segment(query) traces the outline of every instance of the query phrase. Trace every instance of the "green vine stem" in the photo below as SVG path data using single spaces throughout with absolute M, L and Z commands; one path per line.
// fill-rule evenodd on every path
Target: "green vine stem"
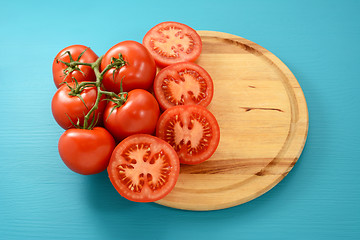
M 75 88 L 71 88 L 69 95 L 77 96 L 84 102 L 81 97 L 80 94 L 83 89 L 90 86 L 95 86 L 97 89 L 97 97 L 94 105 L 85 116 L 83 126 L 77 126 L 75 127 L 86 129 L 92 129 L 96 125 L 97 121 L 95 114 L 93 114 L 98 107 L 101 100 L 102 95 L 106 95 L 111 98 L 107 100 L 115 102 L 117 106 L 120 106 L 126 102 L 127 98 L 127 92 L 122 92 L 122 86 L 120 86 L 120 94 L 115 94 L 117 93 L 102 90 L 101 86 L 103 78 L 106 72 L 115 67 L 114 73 L 119 69 L 127 64 L 120 53 L 118 58 L 112 58 L 111 63 L 107 65 L 105 69 L 100 72 L 100 64 L 102 60 L 103 56 L 99 57 L 95 62 L 89 63 L 79 62 L 80 57 L 86 50 L 78 57 L 78 58 L 75 62 L 72 57 L 70 52 L 66 52 L 70 58 L 70 62 L 59 61 L 65 64 L 68 68 L 64 70 L 64 73 L 67 74 L 75 70 L 81 71 L 78 67 L 78 65 L 83 65 L 90 66 L 94 71 L 96 78 L 96 82 L 83 82 L 77 83 L 75 78 Z M 89 125 L 89 121 L 92 116 L 93 118 Z

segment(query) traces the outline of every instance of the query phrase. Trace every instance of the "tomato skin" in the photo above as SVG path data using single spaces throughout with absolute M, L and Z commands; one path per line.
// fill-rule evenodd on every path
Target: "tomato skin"
M 214 89 L 212 78 L 206 70 L 197 64 L 190 62 L 181 62 L 173 64 L 162 69 L 157 75 L 154 81 L 154 93 L 159 103 L 160 107 L 164 110 L 177 105 L 188 105 L 197 104 L 206 107 L 210 104 L 213 97 Z
M 101 127 L 96 127 L 91 130 L 83 129 L 75 129 L 75 128 L 66 130 L 61 136 L 58 143 L 58 148 L 60 156 L 63 161 L 68 168 L 77 173 L 84 175 L 88 175 L 100 173 L 106 169 L 108 165 L 112 152 L 115 147 L 115 141 L 109 132 L 105 129 Z
M 159 118 L 160 112 L 159 106 L 155 98 L 152 94 L 145 90 L 141 89 L 136 89 L 129 92 L 127 100 L 123 105 L 112 110 L 116 103 L 109 101 L 105 109 L 103 116 L 103 122 L 106 129 L 113 135 L 116 140 L 120 141 L 125 138 L 133 134 L 137 134 L 141 133 L 146 134 L 153 134 L 155 130 L 158 118 Z
M 146 48 L 142 44 L 135 41 L 124 41 L 115 45 L 108 50 L 105 54 L 101 62 L 100 71 L 106 68 L 107 65 L 111 63 L 111 57 L 118 58 L 121 52 L 124 60 L 128 63 L 116 71 L 114 67 L 105 73 L 102 83 L 106 90 L 118 93 L 120 92 L 120 85 L 122 80 L 123 91 L 129 91 L 135 89 L 142 89 L 149 90 L 152 86 L 154 78 L 156 74 L 156 65 L 154 60 L 152 56 Z
M 117 192 L 122 196 L 129 200 L 137 202 L 153 202 L 159 200 L 169 194 L 176 184 L 179 175 L 180 167 L 180 163 L 177 155 L 173 148 L 168 143 L 156 137 L 146 134 L 135 134 L 126 138 L 117 145 L 113 152 L 107 169 L 110 180 Z M 152 175 L 152 179 L 154 183 L 160 183 L 156 180 L 156 176 L 164 174 L 164 180 L 159 188 L 155 184 L 151 187 L 147 177 L 148 173 Z M 160 154 L 166 162 L 159 169 L 159 164 L 154 164 L 151 159 Z M 132 150 L 139 154 L 129 155 L 132 157 L 126 158 L 126 153 L 132 151 Z M 134 189 L 133 190 L 129 184 L 128 180 L 131 180 L 130 183 L 134 183 Z M 126 170 L 130 172 L 130 174 L 126 174 Z M 143 152 L 137 151 L 139 148 Z M 141 189 L 137 188 L 140 184 Z M 125 182 L 121 180 L 125 178 Z M 160 159 L 158 158 L 155 163 Z
M 162 68 L 178 62 L 194 62 L 198 58 L 201 53 L 202 47 L 202 41 L 200 36 L 195 30 L 188 26 L 184 24 L 177 22 L 169 21 L 160 23 L 150 29 L 145 35 L 143 39 L 143 44 L 149 51 L 153 56 L 158 67 Z M 172 45 L 169 48 L 169 42 Z
M 157 124 L 156 136 L 168 142 L 176 151 L 182 164 L 187 164 L 191 165 L 198 164 L 205 161 L 211 157 L 216 150 L 220 140 L 220 128 L 214 115 L 204 107 L 199 105 L 180 105 L 182 106 L 177 106 L 167 109 L 160 117 Z
M 58 53 L 55 58 L 52 65 L 53 79 L 56 87 L 59 88 L 62 82 L 67 82 L 69 83 L 74 81 L 73 78 L 75 78 L 78 82 L 87 81 L 96 81 L 96 77 L 94 71 L 90 66 L 80 65 L 78 67 L 83 73 L 77 70 L 70 73 L 65 77 L 64 70 L 68 67 L 63 63 L 62 63 L 57 60 L 61 60 L 65 62 L 70 62 L 70 58 L 68 54 L 64 53 L 69 50 L 71 54 L 74 61 L 76 61 L 81 53 L 86 49 L 86 50 L 79 60 L 79 62 L 86 63 L 92 63 L 96 61 L 98 57 L 91 49 L 83 45 L 72 45 L 65 48 Z
M 80 125 L 83 125 L 84 117 L 94 105 L 96 101 L 97 95 L 97 87 L 86 87 L 80 94 L 86 105 L 86 107 L 79 97 L 69 95 L 71 89 L 67 85 L 63 85 L 57 90 L 52 99 L 51 107 L 53 116 L 56 121 L 62 128 L 67 129 L 74 127 L 71 121 L 75 124 L 79 121 Z M 103 95 L 98 105 L 98 109 L 94 111 L 99 126 L 102 121 L 102 114 L 104 110 L 106 105 L 106 101 L 102 100 L 106 97 Z M 73 88 L 75 87 L 75 83 L 69 83 L 69 86 Z M 89 123 L 89 125 L 91 121 L 91 117 Z M 71 122 L 69 119 L 70 116 Z

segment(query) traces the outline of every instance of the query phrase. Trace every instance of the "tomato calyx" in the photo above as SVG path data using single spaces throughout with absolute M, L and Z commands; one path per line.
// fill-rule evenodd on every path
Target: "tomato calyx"
M 91 124 L 87 124 L 87 126 L 88 127 L 81 126 L 79 117 L 77 121 L 75 124 L 72 120 L 69 115 L 65 113 L 72 125 L 77 129 L 81 129 L 92 130 L 97 124 L 99 120 L 98 116 L 97 118 L 94 112 L 90 123 Z M 88 120 L 85 121 L 88 123 L 89 118 Z M 85 122 L 84 120 L 84 124 L 85 126 Z M 86 116 L 85 114 L 85 116 L 84 119 Z
M 69 55 L 70 62 L 66 62 L 59 59 L 56 59 L 57 64 L 59 62 L 60 62 L 66 65 L 68 67 L 63 70 L 64 77 L 64 81 L 68 74 L 69 74 L 75 71 L 78 71 L 85 75 L 84 72 L 77 66 L 82 65 L 91 66 L 91 63 L 83 63 L 79 61 L 88 48 L 87 48 L 82 52 L 81 52 L 77 59 L 78 60 L 74 60 L 72 56 L 70 51 L 66 51 L 66 52 L 60 56 L 63 56 L 67 54 Z
M 118 94 L 116 94 L 112 92 L 106 92 L 110 94 L 107 94 L 113 96 L 109 99 L 106 100 L 113 102 L 115 104 L 110 111 L 107 117 L 107 120 L 109 117 L 115 109 L 120 107 L 127 101 L 128 97 L 128 92 L 123 92 L 122 84 L 122 80 L 121 79 L 120 89 L 120 93 Z
M 98 107 L 99 103 L 103 94 L 110 98 L 106 100 L 112 101 L 116 103 L 116 107 L 119 107 L 125 103 L 127 99 L 127 92 L 122 92 L 122 86 L 121 89 L 121 93 L 118 95 L 113 92 L 104 91 L 101 88 L 102 81 L 105 73 L 112 68 L 115 68 L 117 72 L 121 67 L 126 66 L 127 62 L 123 58 L 121 52 L 118 59 L 113 57 L 110 64 L 100 73 L 100 64 L 103 56 L 99 57 L 95 62 L 91 63 L 86 63 L 78 62 L 86 50 L 84 50 L 75 61 L 68 50 L 63 54 L 68 54 L 71 62 L 65 62 L 61 60 L 56 59 L 64 64 L 69 67 L 64 70 L 64 74 L 68 74 L 73 71 L 80 70 L 78 66 L 81 65 L 85 65 L 89 66 L 94 70 L 96 78 L 96 82 L 83 82 L 79 83 L 75 78 L 72 78 L 76 86 L 72 87 L 66 82 L 62 82 L 70 88 L 68 95 L 78 97 L 84 104 L 88 108 L 84 100 L 81 95 L 83 90 L 89 87 L 97 87 L 97 95 L 96 102 L 84 117 L 84 121 L 82 126 L 80 126 L 80 120 L 76 123 L 70 120 L 72 124 L 75 128 L 83 129 L 87 129 L 91 130 L 97 125 L 98 120 L 94 112 Z M 69 120 L 71 118 L 68 116 Z
M 119 71 L 120 68 L 124 66 L 129 64 L 129 63 L 125 61 L 121 53 L 119 53 L 119 58 L 115 58 L 113 57 L 112 56 L 110 65 L 111 67 L 109 68 L 115 67 L 115 71 L 113 71 L 113 80 L 115 80 L 115 73 Z M 122 80 L 121 82 L 121 89 L 122 87 Z M 106 69 L 107 68 L 103 69 L 106 70 Z
M 95 84 L 94 82 L 89 82 L 85 84 L 80 85 L 77 80 L 74 77 L 72 78 L 76 86 L 72 87 L 66 81 L 65 83 L 70 90 L 71 91 L 67 94 L 71 96 L 77 97 L 83 102 L 86 107 L 87 108 L 88 108 L 84 100 L 81 95 L 81 92 L 87 87 L 91 85 L 92 86 L 96 85 Z

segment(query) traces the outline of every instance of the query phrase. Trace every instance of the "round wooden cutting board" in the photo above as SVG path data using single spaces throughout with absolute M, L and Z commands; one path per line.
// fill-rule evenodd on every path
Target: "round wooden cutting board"
M 289 172 L 297 161 L 303 149 L 306 140 L 308 128 L 308 114 L 306 102 L 302 90 L 292 72 L 273 54 L 259 45 L 240 37 L 224 33 L 207 31 L 199 31 L 203 44 L 203 49 L 197 63 L 208 71 L 213 78 L 215 92 L 212 102 L 208 108 L 216 117 L 220 126 L 221 138 L 217 151 L 210 159 L 198 165 L 182 165 L 178 182 L 172 192 L 157 203 L 163 205 L 179 209 L 203 211 L 227 208 L 247 202 L 261 195 L 269 190 L 282 180 Z

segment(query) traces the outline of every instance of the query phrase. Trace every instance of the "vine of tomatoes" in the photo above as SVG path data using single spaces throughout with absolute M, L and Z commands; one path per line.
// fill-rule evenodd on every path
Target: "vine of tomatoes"
M 145 35 L 142 44 L 135 41 L 123 41 L 111 47 L 104 55 L 99 57 L 88 47 L 81 45 L 73 45 L 65 48 L 58 53 L 53 62 L 53 78 L 57 90 L 53 97 L 51 106 L 54 119 L 65 130 L 59 139 L 58 146 L 59 154 L 65 165 L 74 172 L 85 175 L 96 174 L 107 169 L 110 180 L 116 190 L 124 197 L 130 200 L 140 202 L 151 202 L 159 200 L 171 192 L 177 182 L 181 164 L 198 164 L 210 158 L 216 150 L 220 139 L 220 129 L 215 117 L 206 107 L 211 103 L 214 90 L 213 82 L 208 72 L 194 61 L 201 55 L 202 44 L 201 39 L 197 32 L 185 24 L 174 22 L 163 22 L 150 29 Z

